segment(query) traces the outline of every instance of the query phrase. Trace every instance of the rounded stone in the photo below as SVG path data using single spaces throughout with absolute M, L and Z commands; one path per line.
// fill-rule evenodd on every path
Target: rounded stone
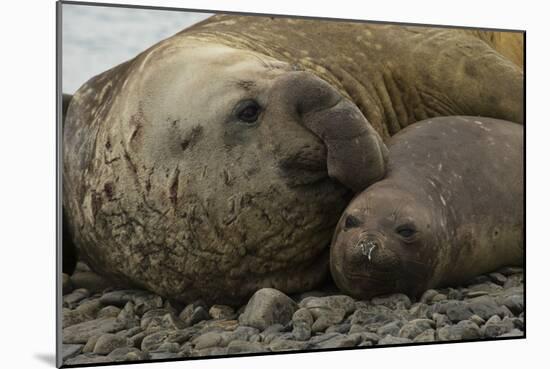
M 433 303 L 442 301 L 447 300 L 447 296 L 445 294 L 439 293 L 434 296 L 433 297 L 431 301 Z
M 170 335 L 174 331 L 160 331 L 148 335 L 143 338 L 141 342 L 141 350 L 145 352 L 156 351 L 160 346 Z
M 180 347 L 180 346 L 178 343 L 174 342 L 169 342 L 165 341 L 154 351 L 157 352 L 165 352 L 176 353 L 179 351 Z
M 413 304 L 409 310 L 409 313 L 412 318 L 418 318 L 416 319 L 425 318 L 429 318 L 429 315 L 432 311 L 431 307 L 425 303 L 420 302 L 416 302 L 418 303 Z
M 124 361 L 145 360 L 146 358 L 143 352 L 138 349 L 134 347 L 119 347 L 110 352 L 107 356 L 114 361 Z
M 523 272 L 523 268 L 521 267 L 515 267 L 507 266 L 509 267 L 505 267 L 498 270 L 498 272 L 507 277 L 508 277 L 515 274 L 522 274 Z
M 95 347 L 95 345 L 100 335 L 95 335 L 97 336 L 93 336 L 88 339 L 82 350 L 83 353 L 92 353 Z
M 63 314 L 62 327 L 64 328 L 81 323 L 92 320 L 96 318 L 101 318 L 101 316 L 98 316 L 98 312 L 101 307 L 101 303 L 96 299 L 88 300 L 81 303 L 76 308 L 72 310 L 68 309 L 63 309 Z
M 433 297 L 437 295 L 439 292 L 433 289 L 427 289 L 422 295 L 419 301 L 426 304 L 430 303 Z
M 88 365 L 92 364 L 105 363 L 113 362 L 111 361 L 113 360 L 106 356 L 98 355 L 91 353 L 82 354 L 68 359 L 64 363 L 64 365 L 82 365 L 86 364 Z
M 513 320 L 507 317 L 503 319 L 496 315 L 487 320 L 486 324 L 482 328 L 482 332 L 485 337 L 497 337 L 503 334 L 505 334 L 511 331 L 515 328 Z
M 479 327 L 473 322 L 469 320 L 459 321 L 456 325 L 451 325 L 442 327 L 437 329 L 437 336 L 438 340 L 447 341 L 465 340 L 472 339 L 476 339 L 481 337 L 481 332 Z
M 435 341 L 435 330 L 430 328 L 431 329 L 427 329 L 421 333 L 416 336 L 413 340 L 413 342 L 431 342 Z
M 105 355 L 109 353 L 118 348 L 129 346 L 126 338 L 113 334 L 104 334 L 99 337 L 96 342 L 93 352 L 101 355 Z
M 132 301 L 128 301 L 121 310 L 117 317 L 117 321 L 123 322 L 126 327 L 130 327 L 137 326 L 140 324 L 139 318 L 135 310 L 135 306 L 133 302 Z
M 433 313 L 432 315 L 432 319 L 436 324 L 436 328 L 440 328 L 444 326 L 449 325 L 452 323 L 448 316 L 443 314 L 437 313 Z
M 411 303 L 410 299 L 407 295 L 399 293 L 389 295 L 372 298 L 371 302 L 375 305 L 380 305 L 385 306 L 393 310 L 404 309 L 408 309 L 411 307 Z
M 460 290 L 452 288 L 449 288 L 449 292 L 447 294 L 448 299 L 451 300 L 462 300 L 463 298 L 463 294 Z
M 507 280 L 507 279 L 503 274 L 496 272 L 494 272 L 489 274 L 489 278 L 495 283 L 499 284 L 500 285 L 504 285 Z
M 286 339 L 275 338 L 270 342 L 268 347 L 270 351 L 276 352 L 285 351 L 290 351 L 303 350 L 309 347 L 308 342 L 294 340 Z
M 98 293 L 108 288 L 112 288 L 114 286 L 113 282 L 101 276 L 96 273 L 90 271 L 84 272 L 77 271 L 72 274 L 70 278 L 73 285 L 77 288 L 84 288 L 88 290 L 93 293 Z
M 404 324 L 400 321 L 394 321 L 380 327 L 376 330 L 376 334 L 382 337 L 389 335 L 397 337 L 399 334 L 400 330 L 403 325 Z
M 185 324 L 183 325 L 190 326 L 196 324 L 201 321 L 211 319 L 205 304 L 201 300 L 187 305 L 182 311 L 179 315 L 179 319 Z
M 69 326 L 63 329 L 63 343 L 86 343 L 90 337 L 107 333 L 114 333 L 122 330 L 126 328 L 126 324 L 123 322 L 115 318 L 103 318 L 99 319 L 96 319 Z
M 285 331 L 285 327 L 282 325 L 277 323 L 271 326 L 270 326 L 264 330 L 259 334 L 260 336 L 261 341 L 267 344 L 269 344 L 274 338 L 278 337 Z
M 290 322 L 294 313 L 297 309 L 297 305 L 293 300 L 283 293 L 275 289 L 269 288 L 264 288 L 257 291 L 251 298 L 246 306 L 245 310 L 239 318 L 239 322 L 243 325 L 254 327 L 263 330 L 274 324 L 286 324 Z
M 76 356 L 82 352 L 83 352 L 83 346 L 85 345 L 77 344 L 63 344 L 62 347 L 62 360 L 64 361 L 71 358 Z
M 514 295 L 508 296 L 502 300 L 502 305 L 506 306 L 513 314 L 517 316 L 518 315 L 524 311 L 524 295 L 521 295 L 517 294 L 519 295 Z
M 133 290 L 116 290 L 114 291 L 110 291 L 103 294 L 100 299 L 101 303 L 105 305 L 111 305 L 123 308 L 128 302 L 133 300 L 134 294 L 139 293 L 139 291 Z
M 234 317 L 235 313 L 233 308 L 229 306 L 225 305 L 214 305 L 209 309 L 208 313 L 212 319 L 230 319 Z
M 506 333 L 504 333 L 498 336 L 499 337 L 523 337 L 525 336 L 524 332 L 519 329 L 515 328 Z
M 326 340 L 320 342 L 315 345 L 316 348 L 324 349 L 331 348 L 338 348 L 353 347 L 360 343 L 362 339 L 361 334 L 352 334 L 348 335 L 337 333 Z
M 334 325 L 327 328 L 325 332 L 327 333 L 334 332 L 343 334 L 347 334 L 349 331 L 351 327 L 351 324 L 349 323 L 343 323 L 335 325 Z
M 485 320 L 476 314 L 475 314 L 470 317 L 470 320 L 479 326 L 482 326 L 485 322 Z
M 509 313 L 508 309 L 497 305 L 495 299 L 489 296 L 482 296 L 477 298 L 470 301 L 467 306 L 472 313 L 472 315 L 475 314 L 486 320 L 490 318 L 491 316 L 496 315 L 500 316 L 501 318 L 507 316 Z
M 523 272 L 519 272 L 521 273 L 513 274 L 508 276 L 507 280 L 503 286 L 503 287 L 507 289 L 513 287 L 518 287 L 523 285 L 524 283 L 524 276 Z
M 217 346 L 221 344 L 223 340 L 223 338 L 220 333 L 214 332 L 208 332 L 199 336 L 192 340 L 192 342 L 194 345 L 195 349 L 200 350 L 206 348 L 213 347 Z
M 324 332 L 328 328 L 334 325 L 341 323 L 344 318 L 344 314 L 345 314 L 344 310 L 328 310 L 323 314 L 319 316 L 312 325 L 311 328 L 312 332 Z
M 396 337 L 389 335 L 388 335 L 378 341 L 378 345 L 390 345 L 401 344 L 405 344 L 413 342 L 411 339 L 407 338 L 400 337 Z
M 62 273 L 62 294 L 65 295 L 71 292 L 73 289 L 74 288 L 71 282 L 69 275 L 65 273 Z
M 453 322 L 457 322 L 468 319 L 474 314 L 469 308 L 467 303 L 460 301 L 455 302 L 451 303 L 447 306 L 446 313 L 447 317 Z
M 305 298 L 300 302 L 299 306 L 309 308 L 314 318 L 318 318 L 318 317 L 326 312 L 326 310 L 343 311 L 345 315 L 351 314 L 356 309 L 355 300 L 347 295 L 330 295 L 332 296 L 316 297 L 309 297 Z
M 308 340 L 311 336 L 312 326 L 313 322 L 313 318 L 308 308 L 300 308 L 293 314 L 292 321 L 293 328 L 292 333 L 296 340 L 303 341 Z
M 227 354 L 230 355 L 235 354 L 250 353 L 267 352 L 268 350 L 263 346 L 259 343 L 244 341 L 240 340 L 236 340 L 229 343 L 227 347 Z
M 91 295 L 89 290 L 83 288 L 79 288 L 74 290 L 70 293 L 64 296 L 63 297 L 63 303 L 64 305 L 70 307 L 68 308 L 73 308 L 77 306 L 79 302 L 88 297 Z
M 455 325 L 456 329 L 460 331 L 461 340 L 462 339 L 469 340 L 481 338 L 481 331 L 479 327 L 474 321 L 470 320 L 464 320 L 459 322 Z
M 433 320 L 427 319 L 415 319 L 406 323 L 399 331 L 399 336 L 406 338 L 413 339 L 424 331 L 428 329 L 432 329 L 436 326 Z
M 98 318 L 102 318 L 115 317 L 115 318 L 120 314 L 121 310 L 121 309 L 115 306 L 110 305 L 103 308 L 98 312 L 97 317 Z

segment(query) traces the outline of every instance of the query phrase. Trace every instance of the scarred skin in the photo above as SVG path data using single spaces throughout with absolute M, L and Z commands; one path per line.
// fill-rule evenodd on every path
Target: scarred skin
M 474 34 L 456 30 L 261 17 L 215 16 L 148 49 L 131 60 L 91 79 L 76 92 L 68 108 L 63 141 L 63 201 L 69 228 L 81 255 L 95 270 L 121 283 L 136 285 L 177 300 L 190 301 L 198 298 L 238 305 L 260 287 L 273 287 L 288 293 L 310 289 L 320 283 L 328 273 L 328 247 L 336 223 L 352 195 L 383 177 L 388 156 L 384 140 L 413 122 L 430 116 L 466 114 L 491 116 L 523 122 L 523 71 Z M 245 122 L 238 116 L 252 101 L 259 110 L 254 122 Z
M 513 123 L 493 119 L 476 117 L 441 117 L 419 122 L 391 138 L 389 145 L 389 169 L 386 177 L 356 196 L 343 214 L 335 233 L 331 247 L 331 271 L 336 284 L 344 291 L 359 298 L 370 298 L 376 295 L 399 292 L 415 296 L 430 288 L 461 284 L 477 275 L 490 272 L 507 265 L 522 265 L 524 252 L 523 175 L 523 127 Z

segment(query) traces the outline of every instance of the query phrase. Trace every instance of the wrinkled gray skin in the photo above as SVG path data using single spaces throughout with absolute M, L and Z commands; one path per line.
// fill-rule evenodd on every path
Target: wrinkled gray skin
M 506 265 L 522 265 L 524 252 L 523 243 L 524 228 L 523 195 L 523 126 L 494 119 L 474 117 L 442 117 L 419 122 L 394 136 L 389 143 L 389 166 L 387 176 L 355 197 L 345 211 L 336 230 L 331 248 L 331 271 L 336 284 L 344 291 L 359 298 L 369 298 L 381 294 L 400 292 L 415 296 L 430 288 L 463 283 L 477 275 L 489 272 Z
M 160 43 L 127 62 L 91 79 L 76 92 L 68 108 L 63 146 L 64 159 L 63 198 L 69 228 L 81 255 L 95 270 L 119 282 L 140 286 L 174 299 L 189 301 L 199 298 L 238 304 L 260 287 L 273 287 L 288 293 L 310 289 L 321 282 L 328 273 L 328 247 L 336 223 L 354 191 L 359 191 L 384 176 L 388 151 L 382 141 L 419 118 L 451 114 L 481 114 L 522 122 L 522 70 L 474 35 L 456 30 L 257 17 L 215 16 Z M 261 112 L 253 122 L 244 122 L 238 114 L 249 101 L 257 101 Z

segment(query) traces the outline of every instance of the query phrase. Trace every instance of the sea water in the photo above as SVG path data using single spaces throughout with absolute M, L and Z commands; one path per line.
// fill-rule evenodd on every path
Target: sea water
M 84 83 L 92 77 L 133 57 L 142 51 L 162 40 L 212 15 L 207 13 L 161 10 L 124 8 L 65 4 L 62 7 L 62 92 L 72 94 Z

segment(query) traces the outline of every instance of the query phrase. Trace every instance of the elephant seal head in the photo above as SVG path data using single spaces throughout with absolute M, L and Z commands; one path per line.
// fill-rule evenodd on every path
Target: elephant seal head
M 328 267 L 328 247 L 335 224 L 350 199 L 351 190 L 360 190 L 384 175 L 386 149 L 380 138 L 354 104 L 323 80 L 294 66 L 257 53 L 185 37 L 173 37 L 140 54 L 136 58 L 89 81 L 74 95 L 68 114 L 64 139 L 64 202 L 72 222 L 71 227 L 83 255 L 95 269 L 108 275 L 149 289 L 166 297 L 187 301 L 198 299 L 239 303 L 260 287 L 274 287 L 289 293 L 311 288 L 325 277 Z

